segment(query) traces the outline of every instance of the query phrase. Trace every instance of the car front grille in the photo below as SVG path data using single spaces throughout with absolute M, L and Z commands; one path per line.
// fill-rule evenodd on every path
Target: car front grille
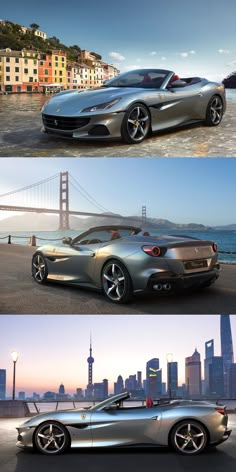
M 44 126 L 52 129 L 59 130 L 69 131 L 84 127 L 85 126 L 89 123 L 90 119 L 90 118 L 69 117 L 57 116 L 56 116 L 44 114 L 43 113 L 42 118 Z

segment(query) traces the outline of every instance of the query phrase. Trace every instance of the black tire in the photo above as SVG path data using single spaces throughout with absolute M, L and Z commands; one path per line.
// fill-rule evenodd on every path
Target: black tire
M 62 424 L 52 420 L 40 424 L 37 428 L 34 435 L 34 445 L 38 451 L 44 454 L 51 455 L 58 455 L 63 453 L 69 448 L 70 444 L 70 437 L 68 432 L 66 428 Z
M 208 439 L 207 432 L 203 425 L 197 421 L 191 420 L 184 420 L 173 427 L 170 437 L 170 444 L 178 453 L 186 455 L 196 455 L 202 452 L 207 446 Z
M 143 141 L 148 135 L 150 131 L 151 125 L 151 121 L 150 114 L 148 108 L 144 105 L 140 103 L 132 104 L 126 112 L 122 122 L 121 129 L 121 134 L 122 138 L 126 143 L 133 144 L 137 144 Z
M 46 283 L 48 274 L 48 271 L 46 261 L 44 257 L 41 253 L 36 253 L 33 255 L 32 262 L 32 275 L 34 279 L 37 283 L 42 284 Z
M 102 272 L 102 284 L 103 290 L 105 294 L 112 302 L 117 303 L 127 303 L 131 299 L 132 291 L 132 282 L 129 273 L 124 265 L 119 261 L 115 260 L 111 260 L 104 265 Z
M 223 103 L 222 98 L 218 95 L 214 95 L 210 100 L 207 107 L 206 113 L 206 117 L 205 121 L 206 125 L 211 126 L 218 126 L 220 123 L 222 119 L 223 115 Z

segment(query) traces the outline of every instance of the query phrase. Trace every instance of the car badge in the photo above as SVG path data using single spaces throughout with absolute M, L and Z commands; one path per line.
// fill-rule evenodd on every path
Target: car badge
M 84 420 L 86 419 L 86 414 L 81 414 L 81 419 Z

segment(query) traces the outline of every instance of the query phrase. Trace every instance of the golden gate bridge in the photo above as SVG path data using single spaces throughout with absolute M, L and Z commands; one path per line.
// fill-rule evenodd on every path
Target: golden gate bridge
M 65 172 L 61 172 L 48 178 L 15 190 L 10 191 L 0 195 L 0 211 L 6 211 L 57 214 L 59 215 L 59 230 L 66 230 L 70 229 L 70 216 L 89 216 L 113 218 L 145 223 L 146 219 L 146 206 L 142 206 L 141 216 L 124 216 L 112 212 L 100 204 L 90 195 L 68 171 Z M 95 207 L 100 211 L 78 211 L 77 208 L 82 203 L 78 199 L 78 194 L 86 200 L 93 208 Z M 71 189 L 77 194 L 77 198 L 72 201 L 71 196 Z M 16 197 L 20 201 L 27 202 L 20 204 L 15 204 Z M 57 203 L 55 208 L 55 201 L 56 193 L 58 192 Z M 11 200 L 9 203 L 3 202 L 7 199 Z M 57 190 L 54 187 L 56 182 Z M 48 198 L 47 202 L 44 201 Z

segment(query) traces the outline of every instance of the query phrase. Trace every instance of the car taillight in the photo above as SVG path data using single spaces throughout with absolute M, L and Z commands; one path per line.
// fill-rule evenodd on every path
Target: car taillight
M 218 251 L 218 247 L 217 243 L 213 243 L 213 248 L 214 252 L 217 252 Z
M 215 408 L 216 411 L 224 416 L 226 413 L 224 408 L 216 407 L 218 408 Z
M 153 257 L 159 257 L 161 253 L 161 249 L 157 246 L 143 246 L 142 248 L 145 253 Z

